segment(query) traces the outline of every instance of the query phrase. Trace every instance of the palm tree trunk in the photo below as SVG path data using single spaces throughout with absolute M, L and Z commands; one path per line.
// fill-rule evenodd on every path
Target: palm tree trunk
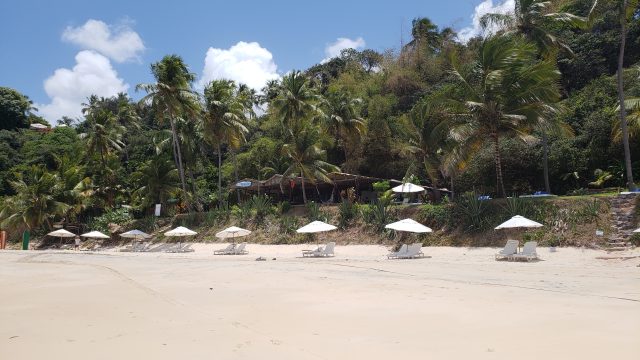
M 222 159 L 221 152 L 221 146 L 219 143 L 217 148 L 218 156 L 218 202 L 222 204 L 222 187 L 221 168 L 221 163 Z
M 231 152 L 233 160 L 234 170 L 235 183 L 237 184 L 239 182 L 238 173 L 237 159 L 235 151 L 232 148 Z M 236 188 L 237 200 L 239 204 L 240 202 L 240 195 L 239 190 L 240 189 Z
M 494 157 L 496 170 L 497 190 L 498 197 L 502 198 L 506 197 L 504 188 L 502 170 L 501 161 L 501 157 L 499 149 L 499 137 L 497 134 L 493 134 L 494 146 Z
M 303 203 L 306 204 L 307 202 L 307 200 L 305 186 L 304 176 L 301 176 L 301 180 L 303 196 Z
M 636 187 L 633 179 L 629 141 L 629 137 L 626 116 L 626 111 L 624 101 L 623 72 L 623 65 L 626 40 L 626 10 L 628 6 L 628 0 L 623 0 L 620 16 L 621 24 L 621 41 L 618 61 L 617 78 L 617 86 L 619 102 L 619 114 L 621 126 L 624 151 L 625 162 L 627 181 L 627 186 L 630 191 L 635 191 Z
M 549 194 L 551 194 L 550 183 L 549 179 L 548 156 L 548 141 L 546 133 L 543 132 L 542 136 L 543 152 L 543 171 L 545 187 L 545 191 Z
M 174 121 L 170 118 L 170 122 L 172 133 L 173 141 L 175 148 L 175 153 L 177 156 L 177 164 L 179 172 L 182 188 L 186 198 L 187 191 L 183 165 L 182 162 L 181 150 L 179 144 L 176 130 Z

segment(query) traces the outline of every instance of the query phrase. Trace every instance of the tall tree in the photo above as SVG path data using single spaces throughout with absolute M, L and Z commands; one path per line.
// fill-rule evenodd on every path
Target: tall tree
M 4 87 L 0 87 L 0 129 L 13 130 L 17 128 L 25 128 L 29 127 L 29 116 L 32 110 L 34 110 L 32 101 L 26 96 L 11 88 Z
M 157 83 L 147 84 L 138 84 L 135 90 L 144 90 L 148 94 L 141 99 L 139 103 L 149 105 L 155 109 L 155 115 L 158 122 L 169 121 L 171 129 L 174 160 L 178 169 L 183 192 L 186 197 L 187 191 L 181 148 L 176 123 L 179 118 L 183 119 L 196 118 L 199 114 L 197 95 L 190 87 L 195 78 L 195 74 L 191 73 L 181 57 L 174 55 L 167 55 L 159 62 L 151 64 L 151 69 Z
M 543 55 L 548 56 L 555 53 L 555 50 L 560 49 L 572 55 L 572 50 L 563 41 L 553 34 L 550 29 L 560 24 L 567 24 L 573 27 L 581 28 L 587 26 L 587 19 L 567 12 L 553 12 L 554 5 L 552 1 L 544 0 L 516 0 L 515 5 L 514 12 L 505 14 L 495 13 L 485 14 L 481 19 L 481 25 L 486 28 L 493 24 L 498 26 L 504 31 L 504 35 L 517 34 L 522 34 L 525 38 L 534 43 L 543 54 Z
M 549 108 L 559 97 L 558 81 L 560 74 L 551 60 L 538 61 L 535 47 L 519 40 L 501 36 L 495 36 L 483 41 L 477 60 L 465 72 L 454 58 L 451 72 L 460 86 L 457 93 L 450 97 L 448 113 L 454 123 L 450 135 L 459 143 L 451 154 L 450 161 L 462 163 L 483 146 L 492 146 L 494 150 L 494 158 L 496 173 L 496 192 L 501 198 L 505 196 L 500 149 L 500 139 L 505 136 L 515 136 L 524 140 L 531 139 L 530 132 Z
M 90 104 L 86 104 L 83 110 L 86 120 L 86 132 L 80 135 L 86 141 L 87 151 L 87 156 L 94 154 L 99 154 L 102 166 L 106 167 L 107 157 L 115 151 L 121 151 L 125 148 L 122 139 L 122 135 L 126 132 L 126 128 L 118 123 L 116 117 L 109 109 L 102 107 L 97 104 L 97 98 L 91 96 Z
M 240 143 L 245 141 L 245 135 L 248 131 L 246 125 L 247 103 L 246 99 L 238 94 L 238 88 L 233 80 L 215 80 L 206 85 L 204 92 L 205 107 L 204 122 L 204 135 L 206 140 L 217 149 L 218 159 L 218 201 L 222 202 L 222 146 L 226 144 L 236 148 Z
M 306 205 L 307 199 L 305 185 L 305 179 L 314 184 L 316 180 L 320 180 L 331 183 L 331 179 L 327 176 L 329 172 L 339 171 L 338 167 L 324 161 L 327 152 L 320 147 L 320 137 L 319 130 L 314 126 L 308 126 L 294 136 L 289 143 L 283 145 L 282 152 L 290 161 L 290 165 L 284 173 L 283 178 L 291 176 L 300 176 L 304 202 Z
M 281 122 L 286 129 L 288 129 L 292 136 L 301 131 L 305 124 L 305 121 L 321 113 L 318 105 L 321 101 L 321 97 L 311 88 L 308 78 L 300 71 L 294 71 L 289 74 L 284 76 L 281 84 L 278 88 L 278 95 L 272 100 L 270 108 L 273 108 L 275 115 Z
M 359 141 L 366 131 L 366 125 L 364 119 L 360 118 L 359 109 L 361 99 L 351 97 L 346 92 L 332 92 L 327 95 L 324 105 L 325 109 L 323 113 L 322 122 L 327 132 L 334 137 L 336 146 L 341 147 L 344 153 L 345 161 L 347 161 L 349 155 L 348 151 L 351 143 Z

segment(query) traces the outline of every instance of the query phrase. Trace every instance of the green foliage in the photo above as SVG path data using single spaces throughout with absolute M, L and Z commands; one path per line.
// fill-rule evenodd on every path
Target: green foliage
M 289 235 L 295 234 L 295 232 L 299 225 L 297 218 L 289 216 L 280 216 L 278 222 L 278 229 L 279 233 Z
M 434 229 L 440 229 L 447 226 L 455 225 L 455 220 L 453 217 L 453 206 L 450 204 L 440 204 L 438 205 L 429 203 L 422 206 L 419 215 L 420 221 L 433 228 Z
M 272 209 L 271 204 L 271 199 L 264 195 L 254 195 L 250 201 L 250 205 L 254 212 L 255 216 L 255 221 L 257 225 L 262 225 L 266 216 L 270 214 Z
M 504 212 L 510 217 L 514 216 L 519 215 L 526 217 L 530 216 L 532 210 L 531 203 L 526 199 L 518 197 L 514 195 L 506 199 L 504 205 L 502 205 Z
M 392 218 L 393 218 L 389 210 L 389 206 L 379 201 L 370 205 L 361 207 L 361 214 L 362 218 L 365 223 L 373 228 L 376 232 L 381 233 L 385 231 L 385 225 L 391 222 Z
M 390 189 L 390 184 L 388 180 L 383 180 L 385 181 L 375 182 L 372 184 L 373 190 L 380 194 Z
M 357 210 L 354 204 L 350 200 L 344 199 L 340 202 L 339 208 L 338 223 L 339 228 L 344 229 L 354 220 L 357 215 Z
M 287 201 L 284 201 L 277 203 L 275 207 L 275 213 L 279 215 L 283 215 L 287 213 L 291 208 L 291 204 Z
M 313 202 L 308 202 L 306 205 L 307 213 L 307 217 L 309 221 L 327 221 L 327 217 L 325 213 L 320 209 L 320 205 L 312 201 Z
M 13 130 L 17 128 L 25 128 L 29 127 L 29 123 L 28 119 L 29 113 L 32 109 L 32 101 L 26 96 L 13 89 L 5 87 L 0 87 L 0 130 Z
M 107 233 L 109 232 L 109 224 L 116 224 L 122 226 L 126 226 L 133 218 L 130 213 L 126 208 L 119 208 L 108 211 L 101 215 L 92 219 L 89 223 L 89 227 L 93 230 L 95 230 Z
M 461 196 L 456 204 L 456 212 L 461 216 L 460 221 L 470 230 L 478 230 L 486 228 L 489 224 L 488 217 L 488 202 L 485 200 L 479 200 L 478 194 L 469 191 Z

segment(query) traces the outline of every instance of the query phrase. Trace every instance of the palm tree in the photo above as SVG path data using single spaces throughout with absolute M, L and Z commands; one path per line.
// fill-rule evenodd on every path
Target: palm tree
M 330 93 L 327 97 L 324 103 L 326 109 L 323 113 L 323 121 L 326 131 L 334 137 L 336 145 L 343 148 L 345 160 L 348 160 L 348 153 L 349 143 L 360 140 L 366 130 L 366 124 L 359 114 L 358 107 L 361 103 L 361 99 L 351 97 L 347 94 L 343 92 Z
M 406 45 L 409 47 L 420 50 L 425 45 L 429 50 L 434 51 L 441 46 L 441 35 L 438 30 L 438 26 L 432 22 L 429 18 L 416 18 L 412 20 L 412 40 Z
M 463 71 L 453 58 L 451 73 L 461 86 L 459 93 L 450 95 L 448 112 L 452 122 L 451 136 L 457 143 L 449 158 L 454 163 L 464 166 L 464 161 L 483 146 L 493 146 L 498 196 L 505 197 L 500 150 L 500 139 L 505 136 L 515 136 L 523 140 L 531 140 L 530 131 L 551 108 L 550 104 L 556 102 L 559 97 L 558 81 L 560 74 L 551 60 L 538 61 L 534 47 L 517 39 L 500 36 L 485 39 L 481 45 L 478 59 L 467 72 Z
M 0 210 L 0 226 L 4 228 L 18 228 L 23 227 L 28 230 L 32 230 L 46 224 L 51 228 L 51 220 L 56 216 L 63 216 L 70 207 L 66 204 L 55 200 L 61 189 L 61 185 L 58 176 L 55 174 L 47 172 L 43 167 L 33 166 L 24 173 L 28 175 L 28 178 L 21 177 L 16 181 L 10 183 L 16 195 L 6 198 Z
M 305 179 L 314 184 L 316 180 L 320 180 L 331 183 L 331 179 L 326 175 L 330 172 L 340 171 L 338 167 L 324 161 L 327 152 L 319 147 L 320 137 L 319 130 L 313 126 L 308 126 L 291 139 L 291 143 L 283 144 L 282 151 L 283 155 L 289 158 L 291 162 L 288 168 L 283 174 L 283 178 L 294 176 L 300 176 L 302 182 L 303 200 L 306 205 L 307 200 L 305 186 Z
M 447 134 L 447 129 L 445 109 L 439 101 L 432 98 L 418 103 L 414 107 L 404 118 L 403 124 L 405 129 L 405 134 L 407 141 L 400 150 L 400 154 L 411 154 L 419 158 L 429 179 L 435 188 L 439 178 L 439 174 L 442 169 L 441 161 L 443 156 L 443 147 L 445 146 Z
M 314 116 L 321 114 L 321 112 L 317 105 L 321 102 L 321 98 L 310 86 L 308 78 L 301 71 L 294 71 L 289 74 L 284 76 L 281 84 L 277 89 L 278 93 L 276 97 L 272 100 L 270 108 L 273 108 L 274 114 L 281 122 L 286 129 L 289 129 L 291 136 L 298 133 L 305 125 L 304 121 L 309 119 Z
M 105 167 L 107 157 L 115 151 L 119 152 L 123 150 L 125 146 L 121 139 L 126 130 L 126 128 L 118 123 L 117 119 L 111 111 L 105 108 L 90 105 L 83 109 L 86 119 L 88 127 L 87 132 L 79 135 L 86 140 L 87 156 L 98 153 L 100 156 L 102 166 Z
M 563 42 L 554 35 L 548 30 L 555 26 L 565 24 L 578 28 L 584 28 L 587 24 L 587 19 L 567 12 L 553 12 L 553 2 L 546 0 L 516 0 L 514 12 L 506 14 L 493 13 L 485 14 L 481 19 L 481 25 L 486 28 L 493 24 L 503 28 L 505 35 L 520 34 L 530 41 L 534 43 L 541 52 L 546 56 L 553 55 L 556 49 L 561 49 L 569 54 L 573 54 L 571 49 Z
M 144 90 L 148 94 L 140 100 L 140 104 L 147 104 L 155 109 L 156 119 L 159 122 L 169 121 L 171 129 L 174 160 L 178 169 L 183 192 L 187 195 L 187 191 L 181 149 L 176 124 L 177 119 L 197 118 L 198 114 L 197 94 L 190 87 L 195 78 L 195 74 L 191 73 L 181 57 L 174 55 L 167 55 L 159 62 L 150 65 L 156 82 L 152 84 L 138 84 L 135 90 Z
M 177 170 L 170 160 L 162 154 L 158 154 L 153 158 L 144 163 L 140 169 L 133 174 L 133 178 L 138 186 L 132 196 L 144 207 L 148 207 L 158 203 L 164 205 L 170 197 L 175 196 L 179 191 L 179 175 Z
M 204 126 L 204 137 L 211 145 L 217 148 L 218 158 L 218 200 L 222 202 L 222 145 L 227 144 L 232 147 L 238 147 L 241 143 L 245 141 L 245 135 L 248 131 L 245 124 L 247 110 L 245 105 L 247 100 L 238 95 L 235 82 L 231 80 L 213 80 L 205 87 L 204 94 L 205 103 Z

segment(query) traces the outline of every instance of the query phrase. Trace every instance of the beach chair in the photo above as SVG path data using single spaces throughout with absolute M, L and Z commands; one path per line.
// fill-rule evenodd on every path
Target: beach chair
M 233 253 L 233 252 L 235 248 L 236 244 L 230 244 L 225 248 L 217 250 L 214 251 L 214 255 L 227 255 Z
M 415 243 L 409 246 L 408 247 L 406 252 L 407 253 L 401 254 L 397 257 L 400 259 L 409 259 L 413 258 L 424 257 L 424 255 L 421 249 L 422 249 L 422 243 Z
M 536 251 L 537 243 L 536 241 L 529 241 L 524 244 L 522 252 L 509 256 L 509 259 L 514 260 L 525 260 L 527 261 L 539 259 Z
M 496 260 L 503 259 L 507 259 L 511 256 L 517 253 L 517 249 L 519 244 L 519 241 L 515 240 L 508 240 L 504 248 L 494 255 Z
M 320 247 L 315 250 L 304 250 L 303 253 L 303 257 L 333 257 L 334 255 L 335 242 L 328 242 L 324 248 Z
M 248 253 L 245 249 L 247 243 L 241 243 L 229 254 L 234 255 L 241 255 L 248 254 Z
M 408 245 L 406 244 L 402 244 L 402 245 L 397 252 L 391 252 L 387 255 L 388 259 L 393 259 L 397 258 L 401 255 L 406 254 L 406 253 L 408 249 Z
M 191 247 L 193 245 L 189 243 L 190 244 L 185 244 L 185 245 L 177 249 L 175 252 L 182 253 L 193 252 L 196 250 Z

